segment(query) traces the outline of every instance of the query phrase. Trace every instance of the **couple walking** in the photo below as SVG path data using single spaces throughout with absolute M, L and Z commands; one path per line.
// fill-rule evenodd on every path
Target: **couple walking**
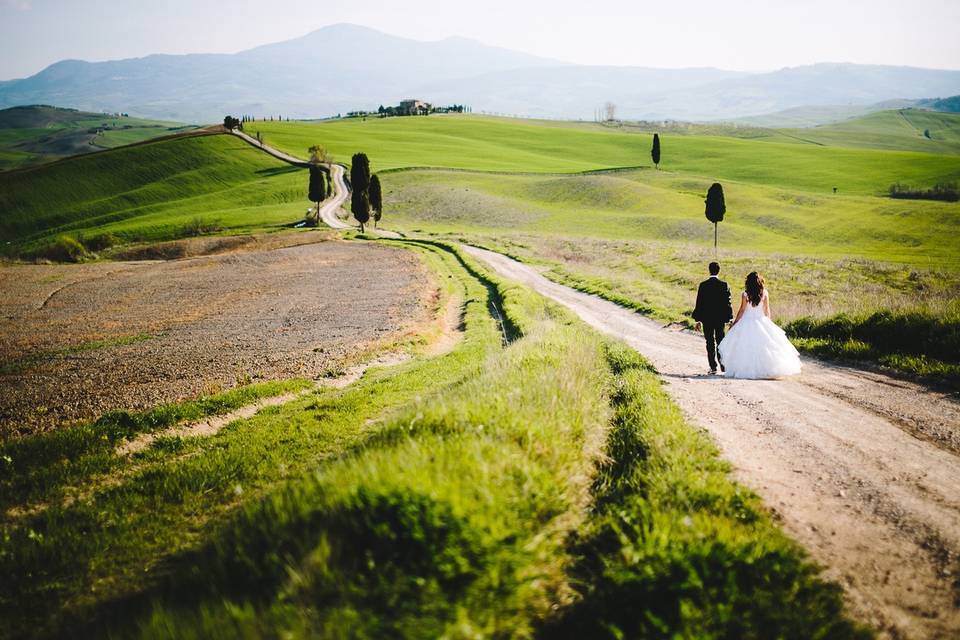
M 692 316 L 704 333 L 711 374 L 716 374 L 718 364 L 725 377 L 759 379 L 777 378 L 800 373 L 801 365 L 797 352 L 784 333 L 770 318 L 769 296 L 760 273 L 752 272 L 747 276 L 738 311 L 734 320 L 729 286 L 719 278 L 720 264 L 711 261 L 709 268 L 710 277 L 699 285 L 695 309 Z M 725 334 L 726 324 L 733 318 L 729 333 Z

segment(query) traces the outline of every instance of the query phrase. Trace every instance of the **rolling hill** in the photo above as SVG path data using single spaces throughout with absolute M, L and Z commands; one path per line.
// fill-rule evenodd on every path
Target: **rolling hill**
M 17 252 L 43 245 L 59 234 L 108 233 L 124 241 L 166 239 L 190 233 L 189 227 L 197 221 L 206 228 L 242 229 L 298 220 L 307 205 L 302 171 L 274 159 L 229 135 L 177 138 L 72 158 L 53 164 L 0 173 L 0 244 Z
M 0 171 L 54 160 L 70 156 L 94 152 L 161 136 L 188 131 L 192 126 L 168 122 L 139 119 L 113 114 L 95 113 L 41 105 L 31 105 L 0 110 Z
M 362 150 L 370 156 L 374 171 L 414 167 L 436 167 L 503 172 L 566 173 L 623 167 L 650 166 L 650 134 L 632 133 L 596 125 L 551 123 L 479 116 L 438 116 L 427 118 L 348 119 L 317 123 L 259 122 L 248 124 L 248 133 L 259 131 L 267 143 L 302 157 L 310 145 L 323 143 L 338 161 L 348 161 L 352 154 Z M 884 194 L 890 184 L 898 181 L 930 186 L 936 182 L 960 179 L 960 157 L 910 151 L 859 149 L 847 141 L 854 137 L 837 134 L 838 144 L 830 146 L 779 136 L 764 142 L 719 135 L 664 135 L 662 169 L 828 194 L 835 185 L 844 193 L 868 195 Z
M 816 127 L 781 131 L 817 144 L 907 151 L 920 151 L 945 154 L 960 155 L 960 114 L 912 109 L 898 109 L 872 113 L 861 117 Z
M 61 60 L 31 77 L 0 83 L 0 107 L 47 103 L 71 106 L 92 111 L 124 112 L 157 118 L 193 122 L 218 122 L 226 113 L 316 118 L 393 103 L 407 97 L 419 97 L 437 103 L 469 103 L 475 110 L 529 116 L 591 119 L 597 107 L 610 100 L 618 105 L 620 117 L 628 119 L 726 119 L 761 114 L 808 105 L 868 105 L 890 99 L 912 99 L 960 94 L 960 71 L 845 64 L 820 64 L 757 74 L 711 69 L 655 69 L 640 67 L 574 65 L 489 46 L 459 37 L 424 43 L 353 25 L 332 25 L 293 40 L 263 46 L 233 54 L 152 55 L 142 58 L 93 63 L 76 60 Z

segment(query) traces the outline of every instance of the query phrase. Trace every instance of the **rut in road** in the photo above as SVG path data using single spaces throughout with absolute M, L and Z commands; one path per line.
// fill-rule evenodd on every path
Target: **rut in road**
M 960 631 L 958 556 L 960 549 L 960 404 L 952 397 L 882 375 L 805 359 L 802 376 L 778 381 L 733 380 L 708 375 L 703 338 L 687 331 L 671 330 L 611 302 L 551 282 L 533 268 L 496 253 L 466 245 L 463 249 L 507 278 L 519 281 L 576 312 L 587 324 L 627 342 L 655 365 L 669 392 L 692 423 L 708 430 L 734 468 L 737 479 L 757 492 L 787 530 L 825 568 L 825 576 L 844 584 L 852 613 L 890 638 L 955 638 Z

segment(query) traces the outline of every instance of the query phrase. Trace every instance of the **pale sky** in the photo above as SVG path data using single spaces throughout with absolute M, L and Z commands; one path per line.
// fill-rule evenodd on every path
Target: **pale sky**
M 761 71 L 821 62 L 848 62 L 960 69 L 960 0 L 562 0 L 349 0 L 337 3 L 323 0 L 0 0 L 0 80 L 28 76 L 59 60 L 69 58 L 94 61 L 142 56 L 154 53 L 228 53 L 300 36 L 329 24 L 348 22 L 415 39 L 432 40 L 459 35 L 495 45 L 574 63 L 666 67 L 710 66 L 734 70 Z

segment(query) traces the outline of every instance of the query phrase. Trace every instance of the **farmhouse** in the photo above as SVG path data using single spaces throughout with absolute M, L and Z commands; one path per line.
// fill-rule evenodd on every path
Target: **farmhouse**
M 406 115 L 414 115 L 429 114 L 431 110 L 432 106 L 431 104 L 417 99 L 407 99 L 401 101 L 398 109 L 401 114 Z

